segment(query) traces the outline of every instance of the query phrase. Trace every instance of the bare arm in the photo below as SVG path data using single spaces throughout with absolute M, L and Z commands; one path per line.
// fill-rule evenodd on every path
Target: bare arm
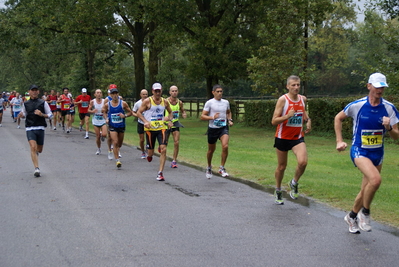
M 276 104 L 272 119 L 272 125 L 275 126 L 287 120 L 295 115 L 295 111 L 292 107 L 291 111 L 290 109 L 287 115 L 282 116 L 281 114 L 282 114 L 286 99 L 283 96 L 279 98 Z
M 343 141 L 342 130 L 342 121 L 347 118 L 347 115 L 342 111 L 335 116 L 334 123 L 334 127 L 336 138 L 336 149 L 339 151 L 343 151 L 346 149 L 347 145 L 347 143 Z

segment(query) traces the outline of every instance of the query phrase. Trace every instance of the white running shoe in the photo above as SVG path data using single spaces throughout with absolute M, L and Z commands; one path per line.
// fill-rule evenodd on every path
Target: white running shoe
M 212 171 L 211 167 L 207 167 L 206 172 L 206 178 L 209 179 L 211 178 L 213 174 L 212 175 Z
M 357 218 L 353 219 L 349 216 L 349 212 L 344 218 L 344 219 L 347 223 L 349 226 L 349 232 L 355 234 L 361 233 L 360 232 L 360 230 L 359 230 Z
M 35 168 L 34 175 L 36 177 L 40 177 L 40 169 L 39 168 Z
M 122 156 L 120 152 L 118 154 L 119 159 L 120 158 L 122 158 Z
M 357 216 L 359 229 L 360 228 L 363 231 L 370 232 L 372 230 L 370 224 L 370 215 L 365 215 L 362 210 L 360 211 L 359 212 Z
M 101 149 L 99 147 L 96 152 L 96 155 L 99 155 L 101 153 Z
M 20 129 L 21 128 L 19 124 L 17 127 L 17 129 Z
M 219 171 L 219 175 L 220 173 L 222 177 L 228 177 L 229 175 L 226 171 L 226 169 L 225 168 L 221 166 L 221 168 L 220 166 L 218 173 Z
M 112 151 L 108 151 L 108 159 L 111 160 L 114 158 L 113 153 Z

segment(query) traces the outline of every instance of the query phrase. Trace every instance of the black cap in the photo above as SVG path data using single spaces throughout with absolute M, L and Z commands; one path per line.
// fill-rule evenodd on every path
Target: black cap
M 38 89 L 40 87 L 36 86 L 38 85 L 32 84 L 29 89 L 30 90 L 34 89 Z
M 118 93 L 118 89 L 116 88 L 114 88 L 110 90 L 110 92 L 111 94 L 116 92 L 117 93 Z

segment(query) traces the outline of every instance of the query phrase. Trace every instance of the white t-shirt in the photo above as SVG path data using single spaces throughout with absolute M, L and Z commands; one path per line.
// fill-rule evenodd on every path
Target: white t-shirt
M 133 112 L 137 112 L 140 107 L 141 107 L 142 103 L 142 99 L 141 99 L 137 101 L 134 105 L 132 110 Z M 142 124 L 144 124 L 144 122 L 140 119 L 138 119 L 138 122 Z M 144 114 L 145 112 L 142 113 L 144 117 Z
M 227 110 L 230 110 L 230 106 L 228 101 L 224 99 L 218 100 L 217 101 L 214 97 L 213 99 L 211 99 L 206 102 L 203 110 L 208 112 L 208 115 L 213 117 L 215 114 L 219 112 L 219 117 L 215 120 L 209 120 L 209 127 L 212 128 L 220 128 L 225 126 L 228 125 L 227 120 Z

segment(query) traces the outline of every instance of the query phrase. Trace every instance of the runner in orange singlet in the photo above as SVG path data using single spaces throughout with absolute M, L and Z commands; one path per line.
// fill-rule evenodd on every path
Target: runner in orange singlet
M 299 95 L 300 87 L 300 78 L 297 76 L 290 76 L 287 80 L 287 85 L 288 93 L 280 97 L 277 102 L 272 120 L 272 125 L 277 126 L 275 137 L 275 142 L 274 146 L 276 150 L 278 165 L 275 172 L 276 186 L 274 195 L 275 197 L 275 203 L 281 205 L 285 203 L 282 197 L 281 183 L 283 179 L 285 170 L 287 166 L 288 156 L 288 151 L 292 150 L 296 157 L 298 162 L 293 179 L 289 182 L 291 198 L 296 199 L 298 198 L 298 182 L 306 168 L 308 160 L 306 146 L 304 140 L 303 124 L 306 123 L 306 134 L 311 130 L 311 121 L 307 114 L 305 104 L 307 100 L 305 96 Z

